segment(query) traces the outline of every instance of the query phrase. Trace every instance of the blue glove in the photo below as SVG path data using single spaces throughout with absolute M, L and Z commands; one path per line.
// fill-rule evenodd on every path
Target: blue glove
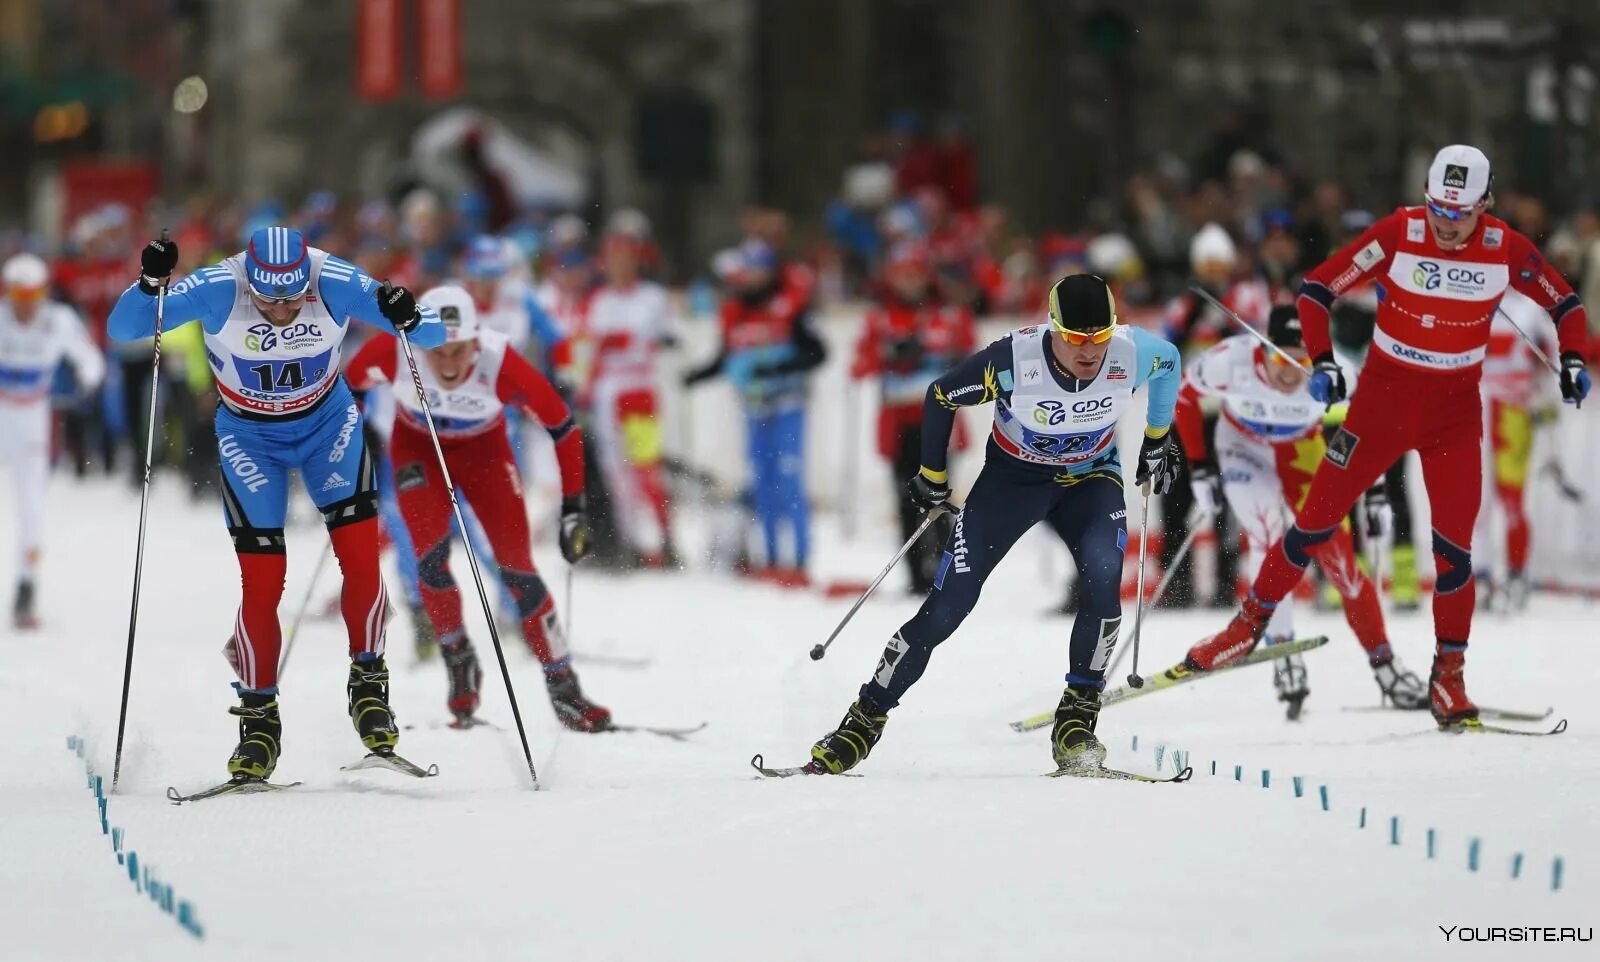
M 730 382 L 742 393 L 747 393 L 755 376 L 758 359 L 754 351 L 738 351 L 730 354 L 724 362 L 723 372 Z
M 1561 354 L 1560 377 L 1560 388 L 1564 401 L 1580 407 L 1590 389 L 1592 382 L 1581 355 L 1574 351 L 1568 351 Z
M 1329 406 L 1344 400 L 1347 396 L 1347 388 L 1345 379 L 1340 368 L 1331 352 L 1326 352 L 1315 358 L 1308 388 L 1310 393 L 1314 399 Z

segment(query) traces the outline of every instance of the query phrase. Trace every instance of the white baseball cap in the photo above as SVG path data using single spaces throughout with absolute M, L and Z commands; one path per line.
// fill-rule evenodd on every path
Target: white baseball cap
M 420 304 L 434 309 L 438 314 L 446 332 L 445 341 L 449 343 L 477 339 L 479 331 L 477 310 L 473 298 L 464 288 L 454 285 L 443 285 L 429 289 L 420 299 Z
M 1207 223 L 1192 237 L 1189 254 L 1192 266 L 1197 268 L 1200 264 L 1210 262 L 1223 262 L 1231 264 L 1237 260 L 1236 247 L 1226 230 L 1216 223 Z
M 34 290 L 45 288 L 49 282 L 49 270 L 44 261 L 32 253 L 23 252 L 15 255 L 6 261 L 0 275 L 0 279 L 7 289 Z
M 1426 197 L 1438 203 L 1459 207 L 1470 207 L 1478 203 L 1491 190 L 1493 179 L 1488 159 L 1482 151 L 1470 145 L 1457 144 L 1444 147 L 1436 155 L 1429 169 L 1426 188 Z

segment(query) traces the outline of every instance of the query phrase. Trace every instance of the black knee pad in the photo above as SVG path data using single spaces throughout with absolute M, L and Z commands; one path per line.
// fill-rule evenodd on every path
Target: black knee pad
M 330 531 L 346 525 L 372 519 L 378 517 L 378 499 L 375 491 L 363 491 L 334 503 L 323 509 L 322 514 L 325 525 Z
M 246 526 L 230 526 L 228 530 L 233 543 L 235 552 L 239 554 L 253 554 L 282 555 L 286 554 L 285 532 L 283 528 L 257 528 Z
M 436 590 L 445 590 L 453 587 L 455 583 L 448 567 L 449 539 L 448 535 L 418 558 L 418 580 L 423 586 Z
M 1295 525 L 1290 528 L 1283 538 L 1283 551 L 1288 560 L 1295 566 L 1303 569 L 1309 565 L 1311 560 L 1310 551 L 1330 539 L 1337 526 L 1314 532 L 1306 531 Z
M 1448 594 L 1466 587 L 1473 578 L 1472 560 L 1470 551 L 1454 544 L 1434 530 L 1432 534 L 1432 549 L 1436 557 L 1442 562 L 1436 575 L 1435 593 L 1439 595 Z
M 536 613 L 548 596 L 548 589 L 539 574 L 531 572 L 524 572 L 503 568 L 499 571 L 501 579 L 514 595 L 519 615 L 526 618 Z

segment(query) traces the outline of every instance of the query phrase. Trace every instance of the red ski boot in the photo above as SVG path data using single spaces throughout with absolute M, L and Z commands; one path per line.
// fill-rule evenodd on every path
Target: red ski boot
M 1259 602 L 1252 592 L 1245 600 L 1239 611 L 1222 632 L 1205 639 L 1191 647 L 1185 661 L 1188 668 L 1195 671 L 1210 671 L 1227 665 L 1251 653 L 1260 641 L 1276 604 Z
M 456 718 L 458 727 L 468 727 L 473 723 L 474 715 L 480 703 L 479 691 L 483 675 L 475 652 L 469 640 L 463 637 L 456 645 L 439 647 L 448 674 L 449 686 L 447 697 L 447 707 Z
M 586 698 L 580 688 L 575 673 L 568 667 L 554 673 L 546 673 L 547 690 L 554 710 L 561 724 L 571 730 L 588 733 L 608 731 L 613 725 L 610 710 L 595 704 Z
M 1440 728 L 1444 730 L 1473 727 L 1478 724 L 1478 709 L 1465 692 L 1464 671 L 1465 645 L 1450 644 L 1440 641 L 1437 647 L 1429 685 L 1431 711 Z

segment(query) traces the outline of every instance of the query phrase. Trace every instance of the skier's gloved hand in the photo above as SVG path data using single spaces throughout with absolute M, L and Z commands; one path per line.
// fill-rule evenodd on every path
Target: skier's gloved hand
M 158 288 L 166 284 L 176 267 L 179 257 L 178 245 L 163 230 L 161 238 L 147 242 L 141 253 L 141 275 L 139 282 L 140 289 L 148 294 L 154 295 Z
M 569 564 L 575 564 L 589 553 L 591 546 L 591 534 L 583 494 L 563 498 L 559 526 L 559 544 L 562 555 Z
M 1580 407 L 1591 387 L 1591 378 L 1585 367 L 1583 358 L 1577 351 L 1562 352 L 1560 359 L 1560 387 L 1564 402 L 1574 404 Z
M 1138 487 L 1150 482 L 1152 494 L 1164 495 L 1171 491 L 1181 469 L 1181 461 L 1178 447 L 1172 443 L 1170 430 L 1158 437 L 1145 436 L 1141 447 L 1135 481 Z
M 1191 463 L 1189 470 L 1191 491 L 1192 489 L 1195 513 L 1200 517 L 1209 519 L 1217 517 L 1221 513 L 1222 497 L 1220 477 L 1214 466 L 1201 462 Z
M 414 331 L 421 323 L 421 313 L 411 292 L 404 287 L 391 285 L 386 281 L 376 291 L 380 314 L 399 331 L 408 334 Z
M 1365 493 L 1363 509 L 1366 523 L 1366 533 L 1369 538 L 1384 540 L 1392 535 L 1394 524 L 1394 513 L 1385 482 L 1381 480 Z
M 1347 398 L 1347 387 L 1343 373 L 1331 352 L 1325 352 L 1314 359 L 1312 371 L 1308 387 L 1310 393 L 1314 399 L 1329 406 Z
M 925 511 L 929 511 L 946 506 L 951 493 L 946 478 L 936 481 L 929 478 L 925 468 L 908 481 L 909 495 L 914 504 Z

